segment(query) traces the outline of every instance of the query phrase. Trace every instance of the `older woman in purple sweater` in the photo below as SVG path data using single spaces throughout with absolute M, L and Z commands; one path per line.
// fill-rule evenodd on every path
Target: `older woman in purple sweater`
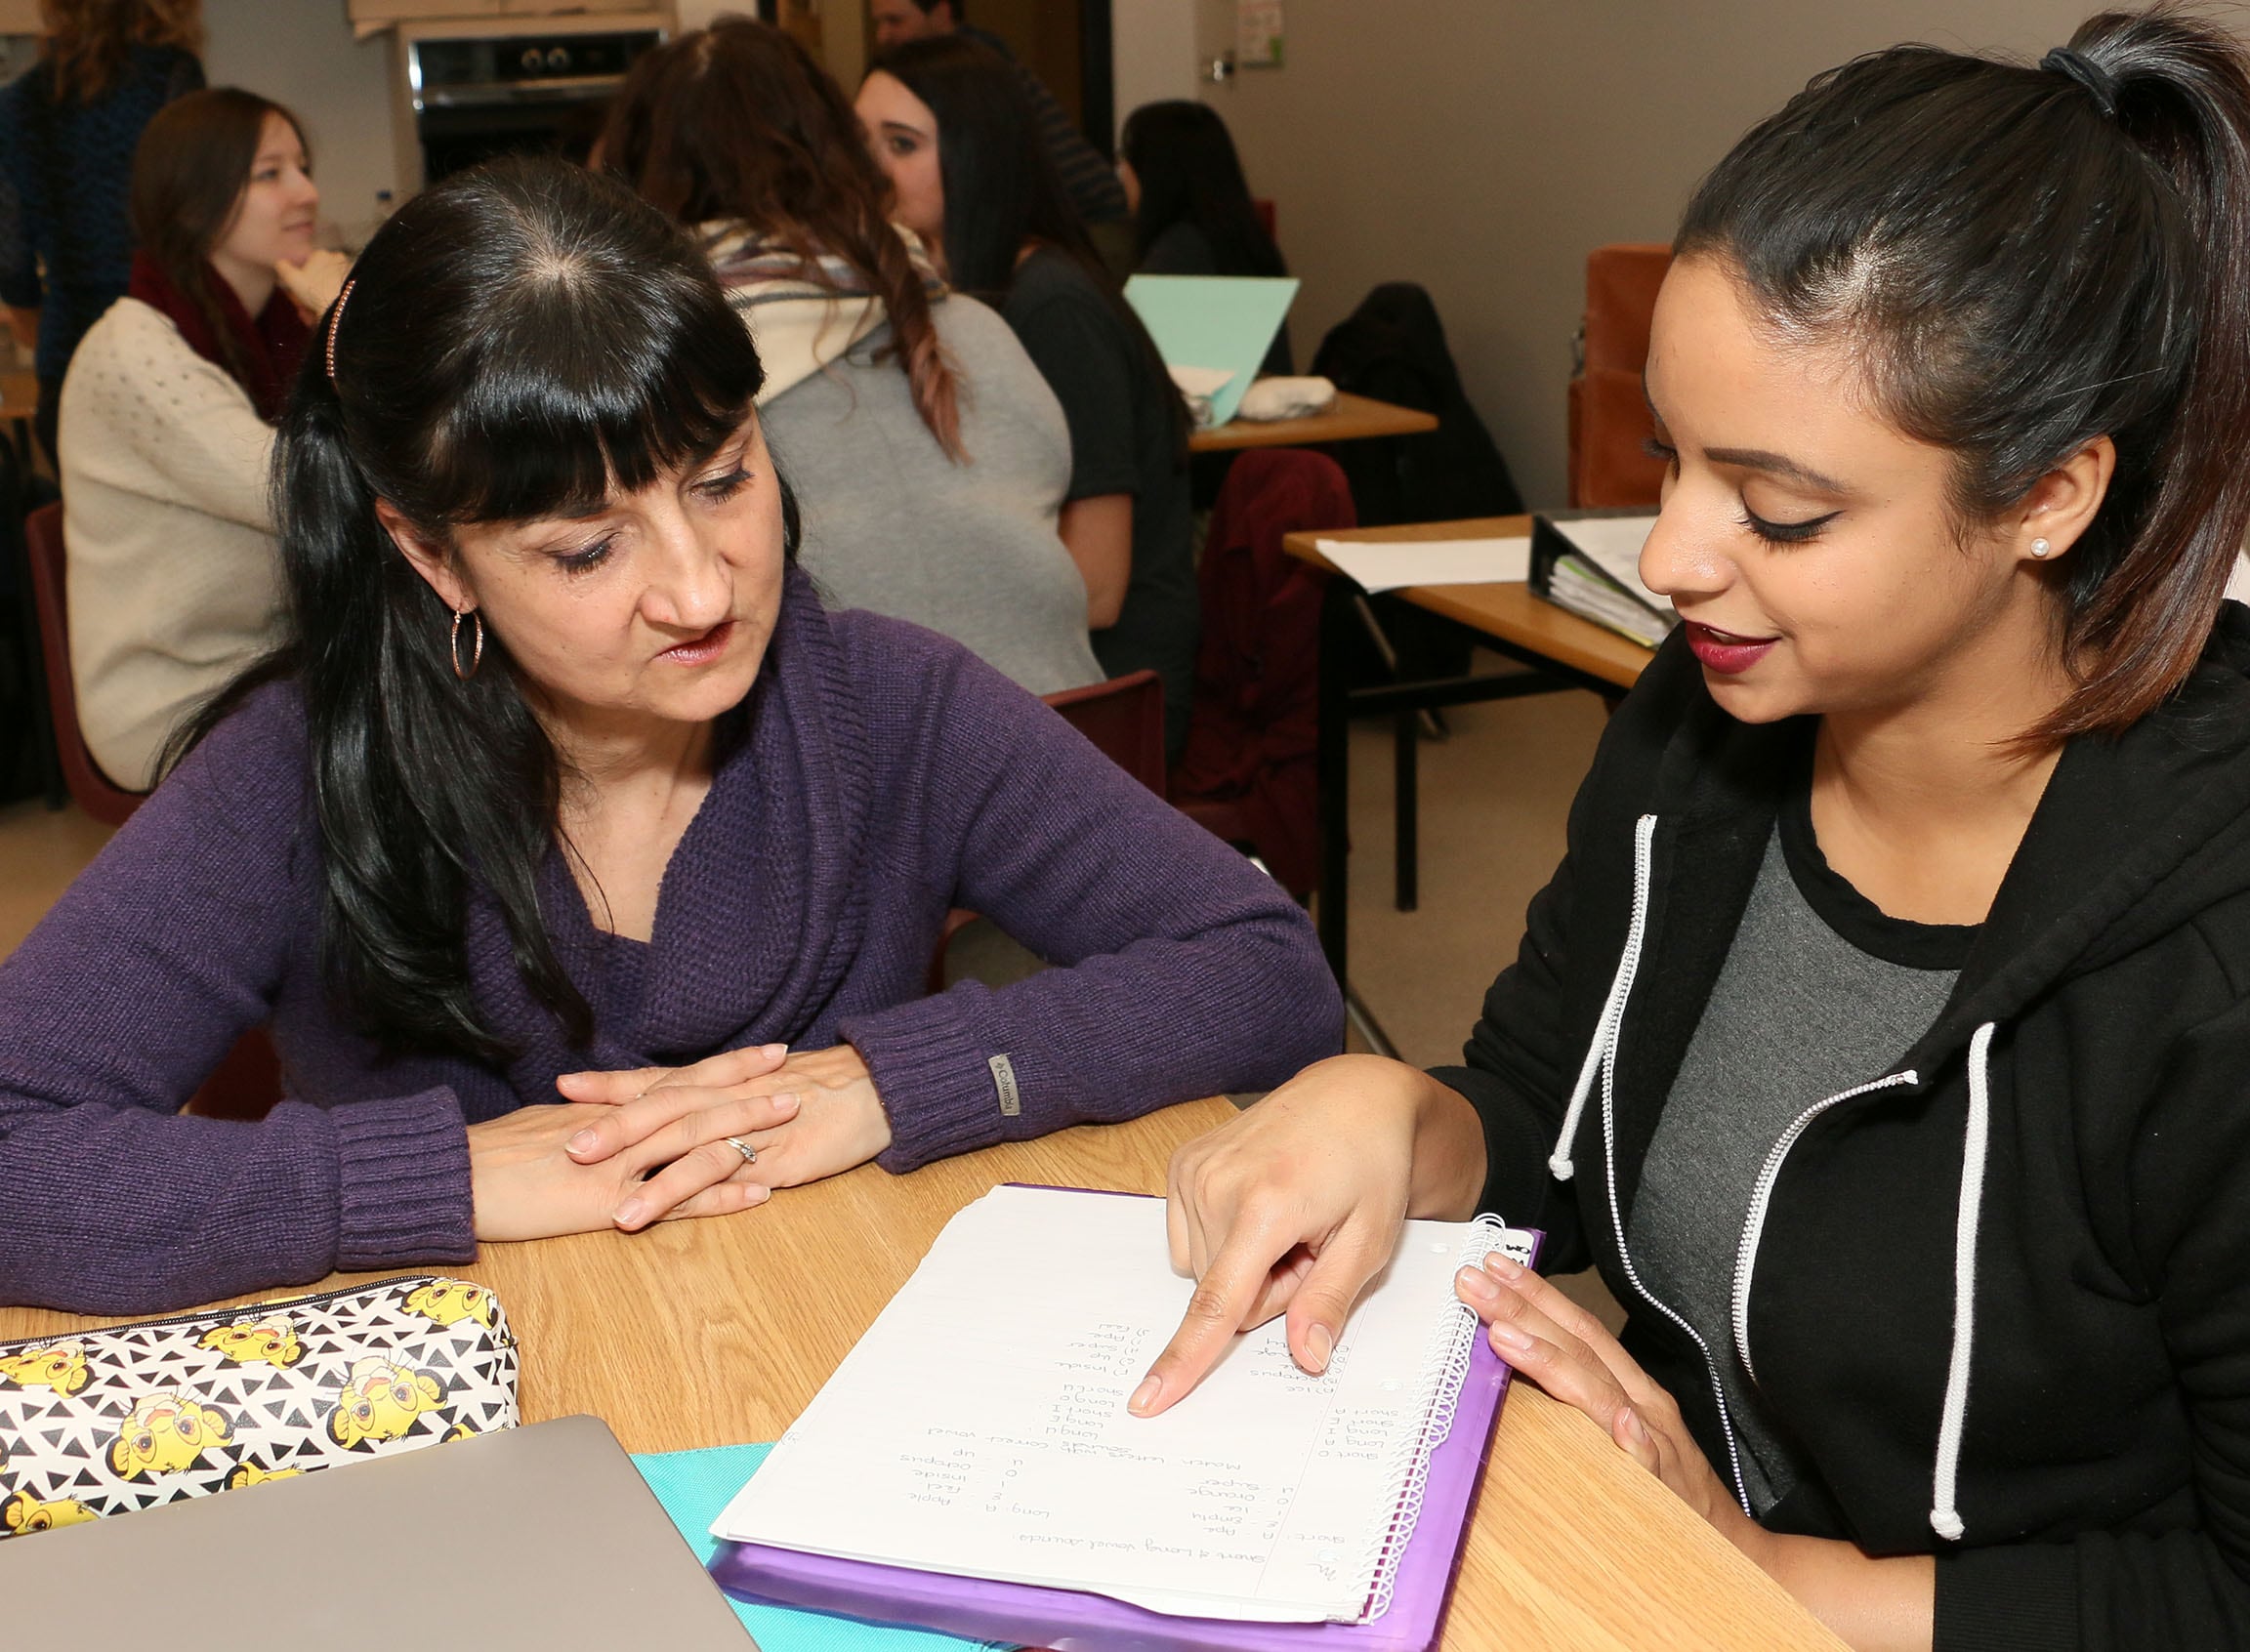
M 141 1312 L 351 1269 L 465 1261 L 479 1243 L 734 1212 L 871 1158 L 897 1172 L 979 1146 L 1279 1080 L 1337 1044 L 1340 1004 L 1302 915 L 1271 883 L 1143 790 L 1031 698 L 940 637 L 861 613 L 828 613 L 793 561 L 795 515 L 752 414 L 760 365 L 695 250 L 627 191 L 555 163 L 508 163 L 446 181 L 393 218 L 325 319 L 284 425 L 276 483 L 296 637 L 186 729 L 172 774 L 0 971 L 0 1302 Z M 953 904 L 981 910 L 1057 967 L 1015 985 L 922 994 L 932 945 Z M 271 1021 L 291 1097 L 257 1125 L 195 1119 L 177 1110 L 244 1027 Z

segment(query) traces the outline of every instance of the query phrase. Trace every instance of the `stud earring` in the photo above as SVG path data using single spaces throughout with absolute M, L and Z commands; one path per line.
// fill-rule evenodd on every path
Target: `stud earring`
M 2042 537 L 2033 539 L 2029 548 L 2030 554 L 2033 558 L 2043 559 L 2051 555 L 2052 549 L 2050 541 Z

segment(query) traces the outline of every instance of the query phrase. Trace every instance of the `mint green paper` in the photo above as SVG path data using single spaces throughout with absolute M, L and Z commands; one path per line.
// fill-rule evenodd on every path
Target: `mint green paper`
M 771 1444 L 754 1443 L 655 1454 L 636 1454 L 632 1461 L 700 1561 L 707 1564 L 718 1547 L 708 1528 L 771 1451 Z M 972 1642 L 930 1631 L 870 1624 L 853 1619 L 777 1606 L 753 1605 L 729 1600 L 763 1652 L 979 1652 L 995 1643 Z
M 1296 278 L 1134 275 L 1128 280 L 1124 294 L 1147 328 L 1167 365 L 1229 370 L 1233 376 L 1212 395 L 1212 423 L 1220 426 L 1233 418 L 1301 284 Z

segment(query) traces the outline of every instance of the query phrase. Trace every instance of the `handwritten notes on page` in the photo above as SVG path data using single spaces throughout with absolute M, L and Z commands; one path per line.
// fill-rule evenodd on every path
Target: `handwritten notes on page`
M 1180 1322 L 1193 1285 L 1169 1267 L 1162 1200 L 1002 1186 L 954 1217 L 918 1269 L 712 1529 L 723 1538 L 891 1565 L 1103 1593 L 1162 1613 L 1278 1622 L 1359 1621 L 1373 1599 L 1386 1528 L 1417 1466 L 1438 1442 L 1428 1427 L 1454 1350 L 1475 1328 L 1451 1296 L 1455 1267 L 1501 1244 L 1527 1258 L 1524 1239 L 1487 1224 L 1407 1223 L 1395 1261 L 1357 1307 L 1324 1375 L 1307 1376 L 1289 1359 L 1280 1320 L 1238 1338 L 1200 1390 L 1158 1419 L 1134 1419 L 1124 1403 Z

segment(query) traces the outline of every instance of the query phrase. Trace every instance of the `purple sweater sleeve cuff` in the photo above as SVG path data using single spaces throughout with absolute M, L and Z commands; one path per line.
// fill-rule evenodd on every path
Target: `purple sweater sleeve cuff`
M 449 1088 L 440 1087 L 410 1096 L 342 1105 L 331 1111 L 338 1160 L 337 1269 L 358 1271 L 410 1263 L 469 1261 L 477 1255 L 466 1125 Z
M 875 1162 L 894 1174 L 904 1174 L 931 1162 L 1001 1141 L 1037 1136 L 1072 1121 L 1064 1117 L 1042 1118 L 1022 1109 L 1021 1092 L 1011 1082 L 1006 1100 L 1019 1111 L 1003 1113 L 1002 1086 L 989 1060 L 996 1053 L 961 1001 L 968 995 L 948 993 L 845 1020 L 839 1031 L 866 1061 L 889 1116 L 894 1141 Z

